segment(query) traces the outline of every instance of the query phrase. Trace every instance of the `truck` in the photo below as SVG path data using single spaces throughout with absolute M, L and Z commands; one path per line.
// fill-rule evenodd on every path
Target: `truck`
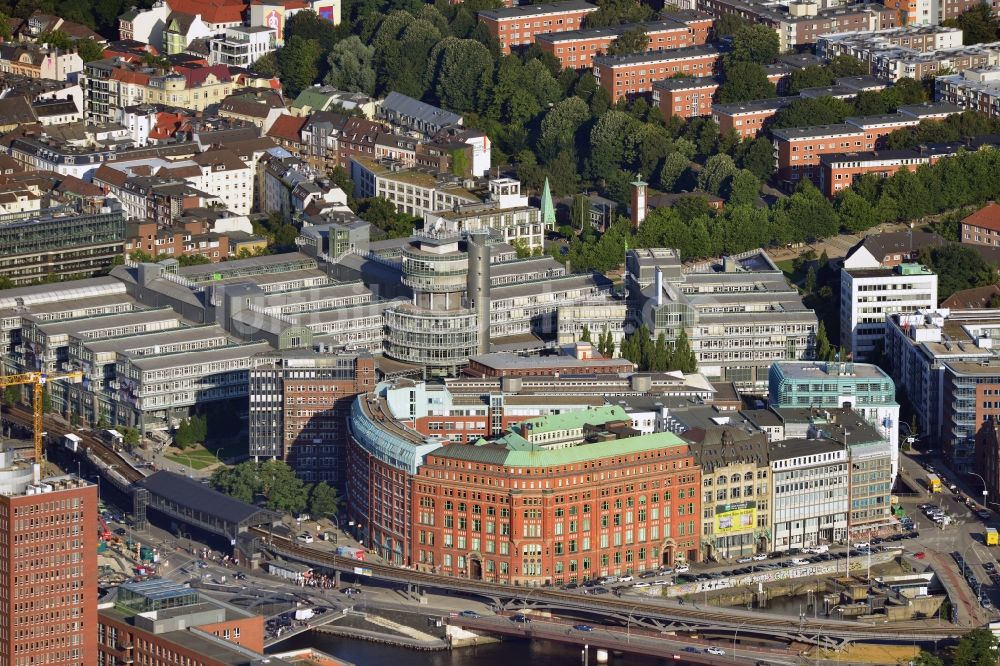
M 991 527 L 986 529 L 985 538 L 985 544 L 988 546 L 993 546 L 1000 545 L 1000 534 L 996 528 Z
M 79 447 L 82 442 L 82 438 L 72 433 L 69 433 L 64 436 L 64 444 L 66 448 L 74 452 L 79 452 Z
M 928 490 L 933 493 L 941 492 L 942 488 L 942 484 L 939 476 L 932 473 L 927 475 L 927 482 Z

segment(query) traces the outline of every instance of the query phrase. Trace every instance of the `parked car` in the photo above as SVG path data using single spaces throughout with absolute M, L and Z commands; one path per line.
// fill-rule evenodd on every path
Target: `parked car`
M 705 652 L 709 654 L 721 656 L 726 654 L 725 650 L 721 648 L 714 646 L 710 646 L 712 647 L 706 648 Z
M 628 582 L 632 582 L 635 578 L 631 575 L 626 574 L 628 575 L 623 575 L 619 577 L 618 578 L 618 582 L 622 582 L 623 583 Z
M 753 555 L 751 559 L 755 561 L 762 561 L 767 559 L 768 558 L 767 554 L 763 553 L 759 553 L 754 555 Z
M 480 617 L 479 613 L 471 610 L 464 610 L 458 614 L 462 617 L 471 618 L 475 619 Z
M 749 563 L 753 561 L 753 558 L 748 556 L 749 557 L 743 557 L 736 560 L 737 563 L 742 564 Z
M 678 573 L 686 573 L 691 570 L 690 569 L 689 565 L 685 564 L 681 564 L 677 566 L 676 565 L 675 571 Z
M 594 627 L 584 624 L 578 624 L 573 626 L 573 629 L 578 631 L 585 632 L 592 632 Z
M 314 542 L 314 539 L 312 535 L 306 532 L 302 532 L 297 536 L 297 540 L 303 543 L 310 544 Z
M 925 552 L 921 551 L 919 552 L 914 553 L 913 557 L 916 559 L 921 560 L 925 558 Z
M 992 517 L 992 512 L 988 510 L 984 509 L 976 510 L 976 514 L 980 519 L 987 520 Z
M 526 615 L 522 614 L 516 614 L 511 616 L 511 620 L 516 623 L 526 624 L 530 623 L 530 619 Z

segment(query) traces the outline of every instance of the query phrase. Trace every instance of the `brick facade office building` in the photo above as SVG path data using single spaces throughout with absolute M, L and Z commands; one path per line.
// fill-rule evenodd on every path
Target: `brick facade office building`
M 701 475 L 688 445 L 671 433 L 636 435 L 624 410 L 615 406 L 530 420 L 503 437 L 473 445 L 449 445 L 428 454 L 412 482 L 413 564 L 420 570 L 527 586 L 554 584 L 655 569 L 663 564 L 699 559 Z
M 652 92 L 654 82 L 670 78 L 679 74 L 688 74 L 694 77 L 712 76 L 717 73 L 721 63 L 722 53 L 718 46 L 708 44 L 704 45 L 653 53 L 645 53 L 620 56 L 600 56 L 594 59 L 594 74 L 602 88 L 608 92 L 613 103 L 623 98 L 629 98 Z
M 514 47 L 527 47 L 535 43 L 535 35 L 557 32 L 571 31 L 580 29 L 586 16 L 599 8 L 595 5 L 581 0 L 569 0 L 562 2 L 502 8 L 478 12 L 479 22 L 485 24 L 489 33 L 499 41 L 505 54 L 509 54 Z
M 31 482 L 33 472 L 30 467 L 13 466 L 13 453 L 2 452 L 0 476 L 6 486 L 11 485 L 0 498 L 0 568 L 4 571 L 0 604 L 0 664 L 11 666 L 26 664 L 77 665 L 98 663 L 97 646 L 94 637 L 97 630 L 97 486 L 73 476 L 49 478 L 37 484 Z

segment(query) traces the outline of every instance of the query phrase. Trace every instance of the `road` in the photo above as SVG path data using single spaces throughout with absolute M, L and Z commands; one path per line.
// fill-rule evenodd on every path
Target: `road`
M 959 627 L 974 627 L 999 618 L 997 612 L 984 609 L 966 582 L 950 554 L 955 551 L 963 554 L 965 560 L 971 564 L 977 578 L 983 583 L 995 610 L 1000 606 L 1000 590 L 990 582 L 990 577 L 984 566 L 988 562 L 996 567 L 996 549 L 985 546 L 983 536 L 986 526 L 1000 526 L 996 516 L 985 522 L 975 516 L 963 501 L 965 495 L 978 500 L 981 489 L 972 487 L 947 469 L 939 458 L 904 453 L 900 458 L 900 473 L 907 484 L 917 491 L 917 496 L 900 498 L 901 504 L 913 519 L 920 533 L 913 547 L 926 553 L 926 561 L 941 577 L 957 610 Z M 932 463 L 937 473 L 962 486 L 958 495 L 946 489 L 942 493 L 930 494 L 923 483 L 928 472 L 920 464 L 928 461 Z M 955 520 L 951 525 L 942 528 L 925 516 L 917 506 L 924 503 L 937 505 Z

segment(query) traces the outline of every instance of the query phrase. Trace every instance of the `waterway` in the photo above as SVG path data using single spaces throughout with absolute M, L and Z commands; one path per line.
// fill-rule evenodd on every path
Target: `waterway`
M 580 649 L 563 644 L 545 641 L 507 640 L 501 643 L 476 646 L 449 651 L 426 652 L 386 646 L 365 641 L 347 639 L 314 632 L 294 637 L 274 647 L 272 651 L 280 652 L 307 647 L 312 647 L 359 666 L 531 666 L 535 665 L 554 666 L 580 666 L 583 662 Z M 668 663 L 657 659 L 624 654 L 617 655 L 611 654 L 609 659 L 608 666 L 659 666 Z M 596 664 L 595 652 L 591 648 L 588 661 L 591 666 Z M 671 664 L 684 664 L 684 661 L 670 661 Z

